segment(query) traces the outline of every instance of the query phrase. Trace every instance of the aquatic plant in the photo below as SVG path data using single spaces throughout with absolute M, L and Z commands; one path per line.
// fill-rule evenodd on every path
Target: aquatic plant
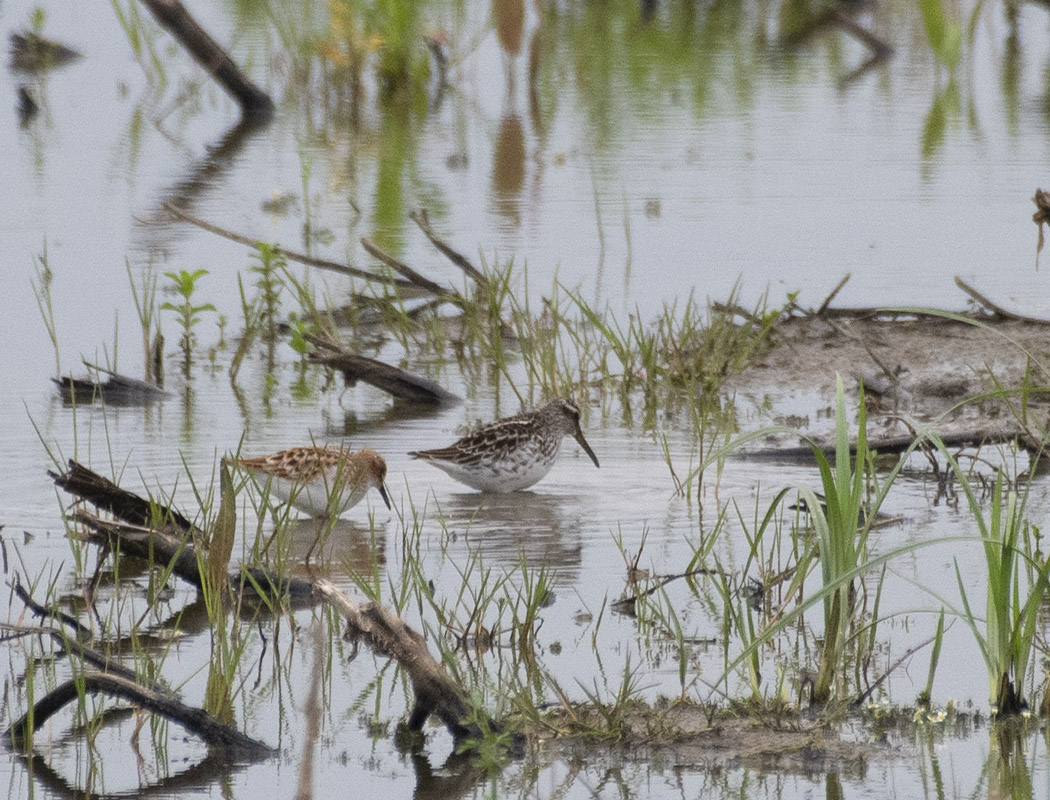
M 119 0 L 111 0 L 111 6 L 124 33 L 129 45 L 147 80 L 152 85 L 156 85 L 159 91 L 163 91 L 167 81 L 164 63 L 157 51 L 155 40 L 158 28 L 150 22 L 146 22 L 140 13 L 139 4 L 136 0 L 129 0 L 126 10 Z
M 1024 687 L 1039 611 L 1050 589 L 1050 560 L 1044 560 L 1035 553 L 1032 526 L 1023 518 L 1029 490 L 1019 491 L 1005 486 L 1002 470 L 997 470 L 987 517 L 974 491 L 957 461 L 939 441 L 933 439 L 959 480 L 977 528 L 984 555 L 987 582 L 986 611 L 982 626 L 980 617 L 973 611 L 957 561 L 955 567 L 962 605 L 962 618 L 970 628 L 977 642 L 988 673 L 991 704 L 1000 715 L 1019 714 L 1027 705 Z
M 858 609 L 858 595 L 853 576 L 863 572 L 867 557 L 866 543 L 869 527 L 868 521 L 857 530 L 866 489 L 864 479 L 868 456 L 866 440 L 866 414 L 862 387 L 858 407 L 859 418 L 855 460 L 851 460 L 849 436 L 842 378 L 837 376 L 836 395 L 835 467 L 833 471 L 822 451 L 814 448 L 823 486 L 826 505 L 822 506 L 812 492 L 803 491 L 817 534 L 822 583 L 828 593 L 824 598 L 824 642 L 812 696 L 813 702 L 822 706 L 831 698 L 833 681 L 844 665 L 843 660 L 852 622 Z
M 215 305 L 208 303 L 194 305 L 192 299 L 197 287 L 197 281 L 209 272 L 205 269 L 199 269 L 192 272 L 184 270 L 163 273 L 171 282 L 175 292 L 182 297 L 182 302 L 177 304 L 166 302 L 161 305 L 160 309 L 176 312 L 182 331 L 179 344 L 183 354 L 183 371 L 185 378 L 189 379 L 192 362 L 192 355 L 196 342 L 195 329 L 205 312 L 216 312 Z
M 268 343 L 274 342 L 277 337 L 278 318 L 281 302 L 280 296 L 284 287 L 283 272 L 287 267 L 287 261 L 278 246 L 260 242 L 256 244 L 253 256 L 256 262 L 248 270 L 257 277 L 255 284 L 257 292 L 256 299 L 259 304 L 259 323 L 263 340 Z

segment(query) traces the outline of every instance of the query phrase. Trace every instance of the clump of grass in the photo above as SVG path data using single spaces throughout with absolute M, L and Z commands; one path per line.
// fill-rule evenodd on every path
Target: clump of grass
M 829 593 L 824 597 L 824 641 L 812 697 L 814 704 L 823 705 L 831 698 L 833 682 L 844 666 L 844 656 L 858 600 L 854 576 L 863 573 L 866 562 L 868 525 L 858 528 L 865 491 L 864 473 L 867 465 L 866 420 L 863 389 L 860 396 L 858 430 L 855 461 L 851 461 L 849 436 L 842 378 L 838 375 L 836 387 L 836 407 L 835 466 L 833 471 L 822 451 L 814 448 L 826 500 L 826 512 L 815 497 L 805 497 L 817 532 L 822 584 Z
M 937 445 L 959 479 L 978 530 L 984 554 L 987 582 L 986 612 L 982 628 L 980 619 L 972 609 L 957 562 L 955 567 L 963 608 L 963 618 L 973 633 L 986 665 L 992 706 L 1001 715 L 1019 714 L 1027 706 L 1024 687 L 1039 610 L 1050 589 L 1050 560 L 1043 560 L 1035 553 L 1033 529 L 1023 517 L 1028 493 L 1005 488 L 1002 470 L 997 471 L 987 518 L 959 465 L 941 442 Z
M 157 276 L 149 267 L 142 275 L 140 284 L 137 288 L 131 272 L 130 261 L 126 260 L 126 268 L 140 325 L 144 360 L 144 380 L 163 386 L 163 339 L 157 315 L 156 297 L 157 289 Z

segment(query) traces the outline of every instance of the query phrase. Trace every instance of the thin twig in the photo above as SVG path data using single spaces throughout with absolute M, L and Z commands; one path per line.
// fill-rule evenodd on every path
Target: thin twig
M 862 705 L 865 701 L 889 676 L 893 672 L 903 664 L 908 659 L 917 652 L 935 641 L 936 635 L 909 649 L 881 675 L 863 692 L 850 704 L 855 707 Z
M 387 276 L 324 259 L 317 258 L 278 246 L 276 250 L 292 261 L 326 270 L 364 279 L 370 281 L 385 283 L 407 288 L 414 285 L 409 281 L 392 279 Z M 172 216 L 220 236 L 250 247 L 255 247 L 261 239 L 247 236 L 222 228 L 192 215 L 169 202 L 165 202 L 162 207 Z
M 429 218 L 426 209 L 410 213 L 410 217 L 419 227 L 437 249 L 476 282 L 480 287 L 487 288 L 488 284 L 487 278 L 478 270 L 473 265 L 467 258 L 452 248 L 435 234 L 429 223 Z
M 833 290 L 826 298 L 815 314 L 816 316 L 820 317 L 824 315 L 833 300 L 850 279 L 851 277 L 851 273 L 847 273 L 840 281 Z
M 430 280 L 384 251 L 372 241 L 366 237 L 362 237 L 360 241 L 366 251 L 400 274 L 412 284 L 439 296 L 448 297 L 455 302 L 463 303 L 450 290 Z
M 1027 316 L 1008 311 L 993 302 L 964 281 L 961 277 L 955 276 L 956 285 L 982 306 L 990 311 L 995 318 L 1014 321 L 1020 321 L 1043 325 L 1050 325 L 1050 320 Z

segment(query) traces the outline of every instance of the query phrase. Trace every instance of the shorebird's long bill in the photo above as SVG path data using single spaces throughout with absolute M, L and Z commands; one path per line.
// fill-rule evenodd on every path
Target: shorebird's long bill
M 388 510 L 392 510 L 392 505 L 387 492 L 386 488 L 384 484 L 380 484 L 378 487 L 378 491 L 388 509 Z
M 599 462 L 595 454 L 585 439 L 581 428 L 578 425 L 574 437 L 575 439 L 586 452 L 596 466 L 600 468 Z

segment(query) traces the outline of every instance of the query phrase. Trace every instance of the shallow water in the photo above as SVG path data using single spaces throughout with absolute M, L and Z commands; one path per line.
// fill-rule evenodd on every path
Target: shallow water
M 42 113 L 23 129 L 12 113 L 0 125 L 0 246 L 6 276 L 0 346 L 0 515 L 9 575 L 47 576 L 72 606 L 95 567 L 94 552 L 78 572 L 63 534 L 62 503 L 44 472 L 72 456 L 134 489 L 169 495 L 191 514 L 209 485 L 225 452 L 263 453 L 313 440 L 373 447 L 387 457 L 397 514 L 373 497 L 332 530 L 320 553 L 341 585 L 361 596 L 347 574 L 381 564 L 386 597 L 396 593 L 406 557 L 401 514 L 424 511 L 419 547 L 436 595 L 454 606 L 465 578 L 474 587 L 485 568 L 519 586 L 522 568 L 551 570 L 554 594 L 536 638 L 544 668 L 579 701 L 587 691 L 613 695 L 627 662 L 639 669 L 645 697 L 679 694 L 679 652 L 672 641 L 607 608 L 625 586 L 625 562 L 643 547 L 640 566 L 662 575 L 684 570 L 700 540 L 701 522 L 696 502 L 676 495 L 663 450 L 681 475 L 699 462 L 690 422 L 663 409 L 651 425 L 625 420 L 614 400 L 592 396 L 585 427 L 600 470 L 570 440 L 550 476 L 528 493 L 483 499 L 405 453 L 454 440 L 462 426 L 519 410 L 506 382 L 469 379 L 451 365 L 412 362 L 467 399 L 461 406 L 406 419 L 370 387 L 325 391 L 317 369 L 299 383 L 295 352 L 281 344 L 272 377 L 256 347 L 233 395 L 226 372 L 241 318 L 236 279 L 252 263 L 248 249 L 163 216 L 161 203 L 175 198 L 212 223 L 357 266 L 371 265 L 357 240 L 369 236 L 430 277 L 462 285 L 462 275 L 438 257 L 407 215 L 425 205 L 437 230 L 462 252 L 493 265 L 515 260 L 515 291 L 537 306 L 558 280 L 595 304 L 648 320 L 687 295 L 779 305 L 795 290 L 802 306 L 818 306 L 847 271 L 853 275 L 835 304 L 964 306 L 952 279 L 958 274 L 1013 310 L 1048 317 L 1050 300 L 1036 261 L 1031 199 L 1050 149 L 1045 70 L 1050 51 L 1041 8 L 1022 6 L 1015 39 L 1000 7 L 984 9 L 953 85 L 935 64 L 913 3 L 885 3 L 859 19 L 893 41 L 895 56 L 845 87 L 839 81 L 866 58 L 865 48 L 838 32 L 788 52 L 775 47 L 783 9 L 724 2 L 690 11 L 668 6 L 643 25 L 633 4 L 601 5 L 436 4 L 424 14 L 426 27 L 447 29 L 456 61 L 445 96 L 387 108 L 371 97 L 355 126 L 298 82 L 282 40 L 327 25 L 326 7 L 305 5 L 300 18 L 233 6 L 193 10 L 277 98 L 280 111 L 270 127 L 231 140 L 235 107 L 158 34 L 168 88 L 149 86 L 111 10 L 49 9 L 45 33 L 84 52 L 83 60 L 39 78 L 2 72 L 0 95 L 11 98 L 22 83 L 34 90 Z M 393 666 L 339 643 L 326 679 L 316 796 L 343 796 L 348 783 L 381 796 L 473 794 L 595 796 L 833 796 L 832 778 L 629 757 L 516 762 L 491 779 L 450 768 L 429 780 L 451 754 L 448 735 L 433 727 L 421 757 L 398 752 L 389 734 L 404 711 L 404 694 Z M 169 728 L 154 734 L 169 749 L 130 767 L 131 720 L 112 727 L 97 744 L 104 770 L 59 722 L 40 739 L 45 765 L 7 759 L 2 770 L 12 797 L 63 793 L 49 777 L 107 792 L 133 791 L 191 767 L 166 793 L 182 796 L 294 792 L 299 775 L 306 685 L 316 657 L 309 611 L 262 624 L 267 644 L 249 636 L 234 717 L 242 729 L 282 749 L 280 757 L 251 767 L 195 766 L 204 750 Z M 220 339 L 214 316 L 205 316 L 192 380 L 178 376 L 175 319 L 164 312 L 170 398 L 150 408 L 68 407 L 49 383 L 57 368 L 31 288 L 32 265 L 47 243 L 62 374 L 81 374 L 81 358 L 141 375 L 139 335 L 128 275 L 204 267 L 198 297 L 227 316 L 229 348 L 207 355 Z M 991 792 L 995 746 L 985 727 L 966 738 L 895 744 L 903 754 L 840 778 L 844 796 L 950 796 Z M 984 591 L 979 548 L 945 542 L 892 561 L 882 602 L 881 666 L 930 637 L 939 604 L 920 587 L 957 602 L 955 562 L 970 593 Z M 703 530 L 709 531 L 720 507 L 733 509 L 717 555 L 725 567 L 739 570 L 747 554 L 737 515 L 750 522 L 787 485 L 816 484 L 812 468 L 730 459 L 718 482 L 705 482 Z M 936 503 L 919 464 L 897 482 L 886 504 L 905 521 L 872 534 L 872 552 L 974 531 L 969 513 Z M 704 700 L 723 666 L 719 619 L 703 581 L 694 595 L 680 581 L 666 588 L 690 645 L 688 694 Z M 933 699 L 986 709 L 987 683 L 972 635 L 957 621 L 945 638 Z M 162 673 L 190 703 L 203 698 L 211 649 L 207 636 L 183 636 L 163 660 Z M 876 699 L 909 705 L 926 682 L 926 654 L 885 682 Z M 22 652 L 12 647 L 5 662 L 5 722 L 22 711 Z M 1032 736 L 1025 764 L 1033 796 L 1046 796 L 1050 779 L 1045 740 Z M 1045 480 L 1033 483 L 1029 517 L 1038 525 L 1050 505 Z M 7 3 L 0 12 L 8 31 L 26 23 L 31 4 Z M 149 576 L 134 575 L 137 603 L 118 614 L 128 625 L 145 605 Z M 310 551 L 315 532 L 304 522 L 289 546 L 298 560 Z M 240 510 L 244 548 L 255 536 L 255 513 L 246 499 Z M 765 411 L 738 400 L 745 430 L 766 423 Z M 313 272 L 336 303 L 348 293 L 346 281 Z M 286 216 L 263 209 L 264 202 L 291 192 L 297 198 Z M 194 596 L 178 586 L 165 607 L 173 615 Z M 4 594 L 0 615 L 15 620 L 22 606 Z M 376 352 L 396 363 L 404 352 L 388 340 Z M 511 362 L 510 377 L 527 393 L 521 362 Z M 498 648 L 482 657 L 490 667 L 510 658 Z

